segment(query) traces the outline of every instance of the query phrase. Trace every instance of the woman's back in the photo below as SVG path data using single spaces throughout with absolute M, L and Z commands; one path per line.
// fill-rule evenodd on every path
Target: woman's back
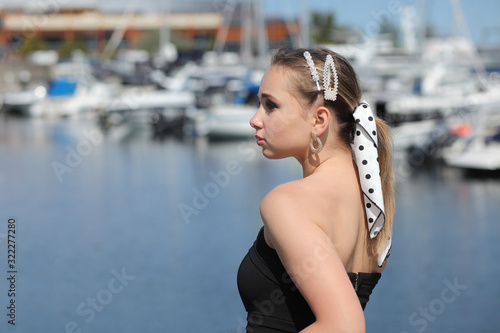
M 277 191 L 289 197 L 294 204 L 294 210 L 301 210 L 303 214 L 308 216 L 308 221 L 317 224 L 324 232 L 334 246 L 347 272 L 382 272 L 383 268 L 378 267 L 376 257 L 369 246 L 369 239 L 363 202 L 358 180 L 357 172 L 350 151 L 346 151 L 342 154 L 338 152 L 334 158 L 317 167 L 315 172 L 308 177 L 278 186 L 270 195 L 275 195 Z M 281 207 L 278 209 L 289 209 L 289 207 Z M 268 245 L 273 246 L 269 240 Z

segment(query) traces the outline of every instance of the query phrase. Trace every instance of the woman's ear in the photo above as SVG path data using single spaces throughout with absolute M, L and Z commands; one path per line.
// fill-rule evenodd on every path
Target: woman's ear
M 328 129 L 330 121 L 331 121 L 331 116 L 330 112 L 326 107 L 322 106 L 316 109 L 314 116 L 314 125 L 313 123 L 314 131 L 318 134 L 316 135 L 320 136 Z

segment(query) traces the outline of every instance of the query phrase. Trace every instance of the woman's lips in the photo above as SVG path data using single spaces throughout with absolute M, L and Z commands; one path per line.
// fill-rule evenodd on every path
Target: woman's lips
M 255 137 L 257 140 L 257 144 L 260 146 L 264 144 L 265 140 L 261 137 L 257 135 L 255 135 Z

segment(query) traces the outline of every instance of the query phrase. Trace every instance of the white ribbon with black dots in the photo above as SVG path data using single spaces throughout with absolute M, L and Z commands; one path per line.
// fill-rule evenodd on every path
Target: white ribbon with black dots
M 379 163 L 377 146 L 378 144 L 376 123 L 374 115 L 370 106 L 367 102 L 363 101 L 355 110 L 353 114 L 356 124 L 353 142 L 351 146 L 358 169 L 359 177 L 364 199 L 368 228 L 371 239 L 375 238 L 384 226 L 385 220 L 384 204 L 381 181 Z M 378 265 L 382 266 L 385 260 L 390 253 L 391 247 L 391 237 L 389 237 L 387 245 L 378 258 Z

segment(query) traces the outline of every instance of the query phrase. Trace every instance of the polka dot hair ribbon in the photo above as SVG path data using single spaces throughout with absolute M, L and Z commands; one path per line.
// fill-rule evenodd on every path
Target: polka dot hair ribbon
M 374 115 L 369 104 L 364 101 L 355 109 L 353 114 L 356 124 L 353 143 L 351 144 L 358 170 L 361 187 L 363 195 L 370 238 L 374 239 L 384 226 L 385 220 L 384 204 L 380 174 L 377 145 L 378 144 L 376 123 Z M 378 259 L 378 265 L 382 266 L 385 260 L 390 253 L 391 245 L 391 238 L 389 238 L 386 247 Z

